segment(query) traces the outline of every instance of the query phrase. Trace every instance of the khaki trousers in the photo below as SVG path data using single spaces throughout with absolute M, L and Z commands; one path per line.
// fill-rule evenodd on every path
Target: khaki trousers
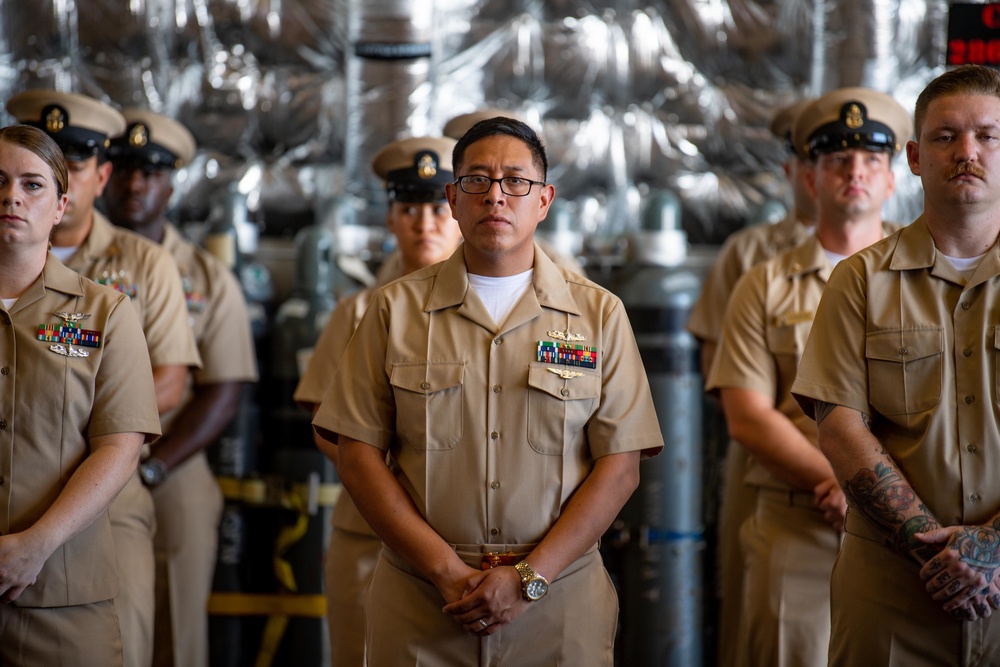
M 849 512 L 845 542 L 833 571 L 831 604 L 833 624 L 830 657 L 830 667 L 994 667 L 1000 664 L 1000 616 L 995 611 L 990 618 L 970 622 L 952 619 L 926 592 L 916 562 L 893 552 L 882 544 L 875 532 L 856 514 Z
M 617 595 L 596 548 L 580 558 L 552 583 L 547 595 L 493 635 L 483 638 L 466 633 L 462 627 L 441 611 L 444 601 L 433 585 L 414 574 L 398 556 L 384 548 L 375 570 L 369 590 L 367 603 L 366 648 L 369 667 L 522 667 L 536 666 L 611 667 L 613 663 L 613 645 L 618 613 Z
M 135 472 L 109 508 L 109 514 L 117 558 L 120 581 L 119 595 L 114 600 L 121 628 L 121 640 L 124 651 L 124 663 L 126 667 L 149 667 L 152 660 L 153 646 L 154 592 L 155 568 L 153 550 L 153 539 L 156 529 L 156 521 L 152 498 Z
M 741 527 L 741 541 L 746 561 L 738 664 L 747 667 L 826 667 L 830 634 L 830 576 L 841 541 L 841 534 L 825 521 L 821 513 L 816 510 L 812 494 L 758 488 L 755 514 Z
M 365 667 L 365 599 L 369 583 L 382 550 L 382 541 L 377 537 L 347 531 L 334 527 L 324 561 L 325 589 L 331 661 L 332 667 Z
M 199 452 L 171 472 L 163 483 L 153 489 L 157 526 L 155 540 L 156 578 L 155 648 L 153 664 L 159 667 L 207 667 L 209 659 L 207 602 L 212 588 L 217 551 L 218 530 L 223 508 L 223 496 L 203 452 Z
M 44 608 L 17 607 L 16 603 L 0 605 L 0 665 L 7 667 L 39 667 L 71 665 L 75 667 L 118 667 L 123 665 L 122 645 L 117 615 L 112 600 L 66 607 Z

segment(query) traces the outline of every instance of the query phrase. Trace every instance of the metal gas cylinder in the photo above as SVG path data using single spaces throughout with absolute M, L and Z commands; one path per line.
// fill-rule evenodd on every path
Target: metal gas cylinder
M 699 371 L 697 343 L 684 327 L 701 287 L 700 278 L 685 266 L 687 241 L 680 224 L 680 200 L 670 191 L 657 191 L 650 194 L 643 211 L 640 228 L 631 241 L 630 260 L 616 284 L 616 291 L 626 307 L 647 375 L 665 445 L 662 454 L 642 463 L 638 488 L 616 522 L 611 541 L 617 544 L 618 578 L 621 591 L 621 638 L 617 643 L 621 664 L 696 667 L 701 664 L 702 558 L 705 546 L 702 501 L 702 384 Z

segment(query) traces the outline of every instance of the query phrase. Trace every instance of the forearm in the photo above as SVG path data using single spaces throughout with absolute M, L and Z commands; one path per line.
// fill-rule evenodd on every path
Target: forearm
M 809 441 L 787 416 L 773 408 L 771 399 L 751 390 L 736 388 L 723 387 L 720 392 L 730 436 L 738 442 L 762 465 L 779 479 L 794 489 L 811 493 L 819 483 L 834 477 L 830 463 L 820 450 Z
M 173 469 L 215 441 L 229 425 L 237 412 L 241 390 L 241 382 L 224 382 L 196 386 L 192 398 L 175 417 L 168 430 L 152 447 L 151 455 L 165 463 L 168 469 Z
M 640 451 L 605 456 L 597 459 L 591 472 L 569 500 L 560 516 L 539 544 L 527 557 L 531 567 L 551 581 L 595 544 L 606 531 L 639 484 Z
M 162 414 L 176 407 L 180 403 L 189 370 L 187 366 L 177 365 L 161 365 L 153 368 L 153 377 L 158 413 Z
M 340 466 L 338 470 L 342 483 L 363 516 L 376 533 L 390 549 L 415 567 L 419 573 L 443 590 L 453 585 L 458 578 L 468 576 L 469 569 L 450 546 L 431 528 L 386 464 L 384 452 L 370 445 L 341 436 L 338 440 Z
M 847 407 L 816 404 L 820 448 L 829 460 L 852 509 L 860 514 L 886 541 L 889 546 L 899 553 L 913 557 L 920 565 L 938 553 L 939 547 L 922 543 L 914 536 L 939 528 L 939 523 L 906 479 L 895 462 L 870 430 L 867 416 Z

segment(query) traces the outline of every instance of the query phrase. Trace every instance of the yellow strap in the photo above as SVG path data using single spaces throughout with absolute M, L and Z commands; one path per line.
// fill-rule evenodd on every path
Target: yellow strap
M 209 598 L 207 609 L 209 614 L 221 616 L 261 616 L 280 615 L 300 617 L 320 618 L 325 616 L 327 611 L 326 598 L 321 594 L 265 594 L 230 592 L 212 592 Z
M 293 592 L 297 591 L 294 573 L 291 564 L 283 558 L 288 549 L 300 540 L 305 534 L 308 528 L 309 514 L 305 505 L 305 501 L 299 494 L 291 493 L 285 496 L 282 505 L 290 509 L 296 510 L 298 514 L 295 524 L 291 526 L 285 526 L 280 530 L 275 543 L 273 559 L 274 572 L 280 584 L 286 589 Z
M 265 626 L 258 654 L 255 663 L 255 667 L 270 667 L 273 662 L 282 638 L 287 626 L 289 618 L 284 615 L 271 615 Z
M 228 477 L 217 477 L 216 479 L 223 494 L 226 499 L 254 505 L 283 505 L 283 497 L 287 495 L 287 491 L 275 488 L 277 483 L 263 479 L 244 479 Z M 313 501 L 317 507 L 334 507 L 342 489 L 341 484 L 319 484 Z M 311 486 L 307 483 L 296 483 L 291 486 L 291 492 L 304 500 L 309 500 Z

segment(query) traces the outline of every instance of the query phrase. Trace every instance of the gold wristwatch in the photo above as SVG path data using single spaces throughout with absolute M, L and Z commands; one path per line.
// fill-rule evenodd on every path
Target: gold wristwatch
M 531 568 L 526 561 L 521 561 L 514 566 L 521 578 L 522 584 L 522 593 L 524 598 L 530 601 L 536 601 L 545 596 L 549 588 L 549 584 L 546 579 Z

